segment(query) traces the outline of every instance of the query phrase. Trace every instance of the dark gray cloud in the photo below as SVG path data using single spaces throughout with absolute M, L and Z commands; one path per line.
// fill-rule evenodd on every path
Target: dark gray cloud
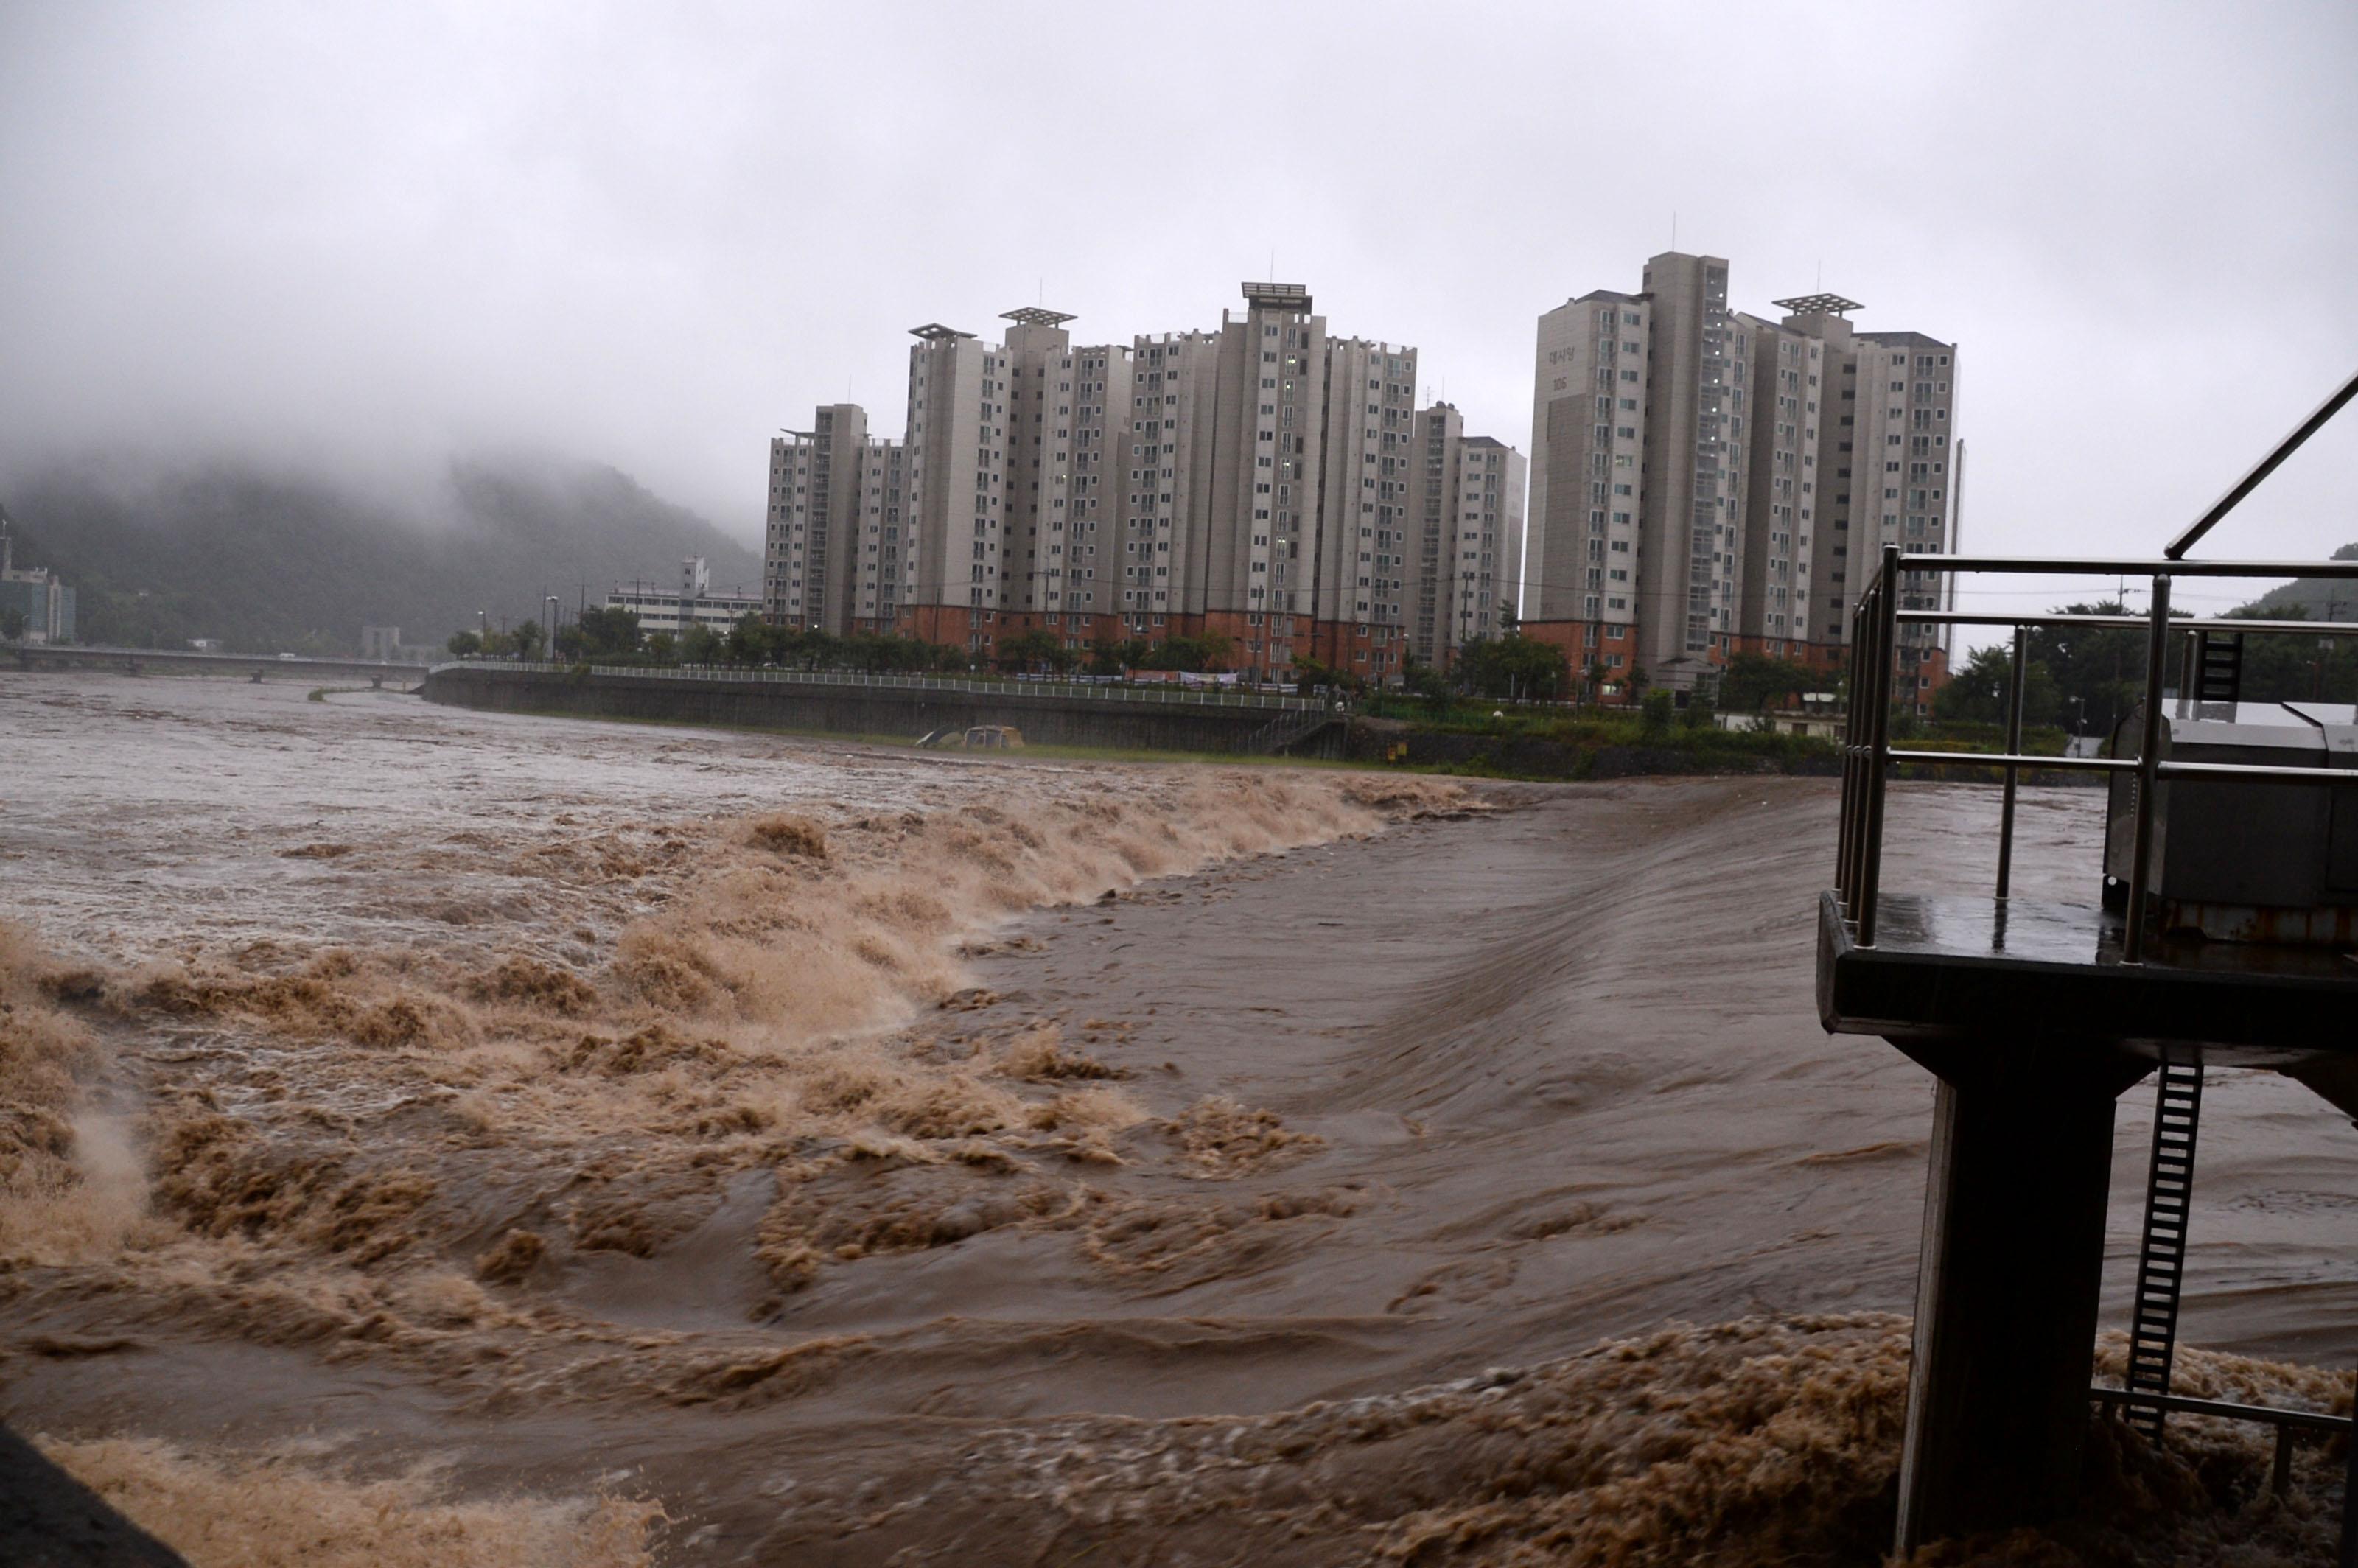
M 1962 341 L 1970 544 L 2149 550 L 2357 362 L 2358 10 L 2342 2 L 2238 5 L 979 5 L 106 4 L 16 0 L 0 23 L 0 467 L 61 448 L 241 445 L 397 479 L 459 448 L 520 441 L 610 460 L 747 535 L 758 525 L 766 434 L 848 393 L 898 428 L 906 327 L 935 319 L 981 330 L 998 311 L 1043 297 L 1104 338 L 1215 322 L 1240 279 L 1268 271 L 1311 285 L 1336 330 L 1411 342 L 1474 428 L 1525 441 L 1534 316 L 1590 287 L 1635 287 L 1643 258 L 1671 241 L 1731 257 L 1739 306 L 1823 285 L 1867 302 L 1860 322 Z M 2357 424 L 2322 440 L 2252 503 L 2221 550 L 2317 555 L 2358 535 Z

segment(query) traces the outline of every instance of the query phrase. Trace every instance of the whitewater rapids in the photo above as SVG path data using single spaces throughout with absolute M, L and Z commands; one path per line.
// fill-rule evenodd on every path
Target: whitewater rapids
M 0 695 L 14 749 L 0 838 L 9 925 L 0 944 L 0 1414 L 200 1563 L 1873 1563 L 1887 1530 L 1931 1088 L 1896 1051 L 1819 1033 L 1810 998 L 1812 907 L 1832 838 L 1828 786 L 1784 779 L 1502 787 L 1298 769 L 1105 766 L 930 757 L 767 737 L 471 715 L 385 694 L 70 676 L 5 676 Z M 2272 1075 L 2214 1073 L 2197 1187 L 2181 1383 L 2226 1397 L 2347 1410 L 2349 1377 L 2285 1363 L 2346 1360 L 2358 1290 L 2346 1228 L 2358 1203 L 2344 1119 Z M 1930 1561 L 2294 1561 L 2331 1535 L 2336 1452 L 2303 1449 L 2290 1502 L 2267 1500 L 2261 1437 L 2184 1422 L 2172 1457 L 2104 1435 L 2095 1521 L 2073 1536 L 1948 1548 Z M 1892 881 L 1974 887 L 1992 840 L 1992 793 L 1961 786 L 1895 794 Z M 2030 891 L 2071 896 L 2099 797 L 2028 791 L 2018 854 Z M 2142 1089 L 2121 1114 L 2109 1313 L 2122 1317 L 2147 1123 Z

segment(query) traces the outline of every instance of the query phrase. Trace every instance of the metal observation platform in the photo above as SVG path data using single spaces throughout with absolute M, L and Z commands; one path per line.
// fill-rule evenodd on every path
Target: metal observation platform
M 2167 1412 L 2262 1422 L 2277 1429 L 2276 1487 L 2284 1489 L 2296 1435 L 2353 1433 L 2350 1418 L 2189 1400 L 2169 1390 L 2206 1067 L 2267 1068 L 2297 1078 L 2358 1119 L 2358 708 L 2241 700 L 2241 656 L 2247 637 L 2358 637 L 2358 622 L 2171 619 L 2170 585 L 2185 577 L 2358 579 L 2358 562 L 2193 561 L 2186 552 L 2358 391 L 2354 376 L 2155 560 L 2040 559 L 1907 553 L 1889 546 L 1855 611 L 1836 874 L 1818 910 L 1817 1007 L 1829 1032 L 1880 1035 L 1937 1076 L 1895 1549 L 2061 1517 L 2077 1506 L 2089 1424 L 2101 1408 L 2161 1439 Z M 1887 780 L 1893 763 L 1996 767 L 2004 780 L 1993 892 L 1986 898 L 1922 895 L 1883 886 Z M 1890 713 L 1902 626 L 2011 625 L 2013 656 L 2004 751 L 1976 753 L 1903 750 L 1891 744 Z M 2136 627 L 2147 633 L 2143 701 L 2121 722 L 2107 757 L 2033 757 L 2021 752 L 2028 629 L 2042 626 Z M 2027 900 L 2011 892 L 2017 773 L 2024 768 L 2099 771 L 2110 780 L 2103 874 L 2084 904 Z M 2157 1075 L 2157 1111 L 2125 1388 L 2092 1388 L 2116 1098 Z M 1996 615 L 1940 611 L 1939 579 L 1966 572 L 2149 579 L 2147 615 Z M 2358 1531 L 2346 1497 L 2340 1562 L 2358 1568 Z M 2174 644 L 2183 642 L 2178 688 L 2166 687 Z

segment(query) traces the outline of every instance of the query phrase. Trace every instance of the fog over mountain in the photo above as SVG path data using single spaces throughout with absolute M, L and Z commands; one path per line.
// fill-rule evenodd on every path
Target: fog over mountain
M 1528 446 L 1535 316 L 1592 287 L 1635 289 L 1646 257 L 1672 246 L 1728 256 L 1739 308 L 1823 287 L 1867 303 L 1857 322 L 1959 341 L 1967 547 L 2148 554 L 2358 364 L 2358 9 L 2341 0 L 2269 0 L 2223 6 L 1936 3 L 1406 5 L 1378 0 L 1128 7 L 1080 4 L 641 6 L 607 0 L 347 8 L 258 0 L 0 5 L 0 498 L 38 529 L 28 483 L 59 458 L 196 472 L 224 459 L 338 491 L 432 497 L 455 455 L 520 445 L 617 468 L 744 540 L 759 533 L 767 437 L 847 395 L 900 431 L 908 327 L 929 320 L 990 333 L 1000 311 L 1037 301 L 1076 314 L 1078 341 L 1217 324 L 1245 277 L 1304 282 L 1336 330 L 1417 345 L 1428 398 L 1445 392 L 1475 430 Z M 2345 418 L 2270 481 L 2208 548 L 2318 559 L 2348 538 L 2358 424 Z
M 759 553 L 690 512 L 660 500 L 622 472 L 574 460 L 506 453 L 454 460 L 436 482 L 393 490 L 231 460 L 159 469 L 88 462 L 38 468 L 8 492 L 20 561 L 51 566 L 77 589 L 82 641 L 145 646 L 217 637 L 237 651 L 356 652 L 362 624 L 397 624 L 408 643 L 436 644 L 485 613 L 492 624 L 536 618 L 545 594 L 557 594 L 568 616 L 584 597 L 594 605 L 618 582 L 676 582 L 682 557 L 707 557 L 718 589 L 759 582 Z

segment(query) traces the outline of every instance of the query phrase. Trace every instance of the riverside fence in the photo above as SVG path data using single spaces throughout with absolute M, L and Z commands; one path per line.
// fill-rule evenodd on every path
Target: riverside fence
M 1345 710 L 1331 700 L 1264 692 L 835 671 L 752 670 L 718 666 L 650 666 L 469 659 L 437 665 L 427 672 L 424 693 L 430 700 L 481 708 L 915 738 L 932 732 L 992 725 L 1013 726 L 1030 741 L 1102 748 L 1341 756 Z

